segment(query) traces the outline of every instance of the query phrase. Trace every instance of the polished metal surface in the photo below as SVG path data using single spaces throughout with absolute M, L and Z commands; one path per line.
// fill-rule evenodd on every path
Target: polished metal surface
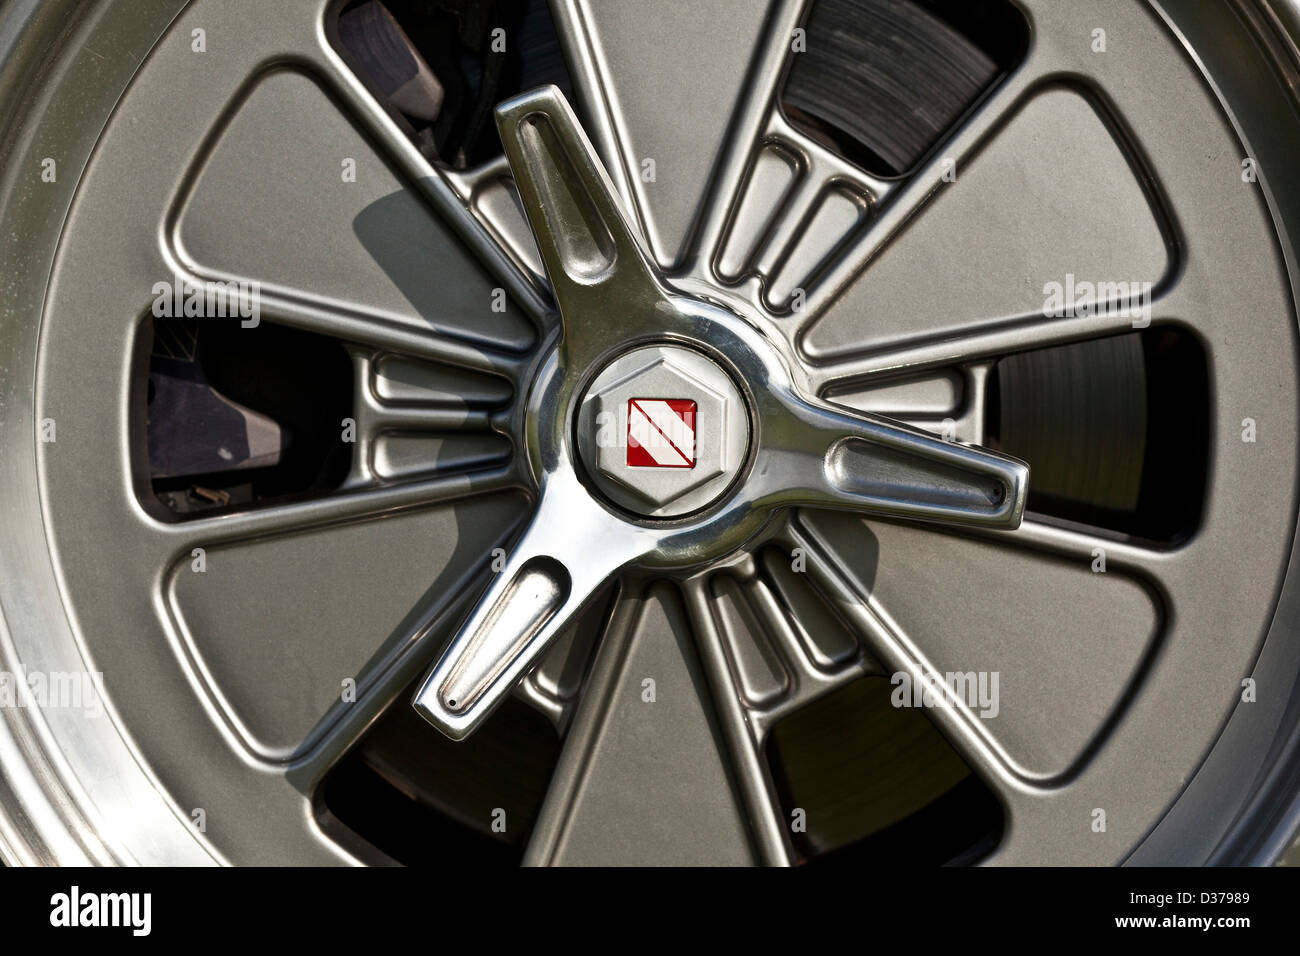
M 683 567 L 728 554 L 764 523 L 769 509 L 807 505 L 1010 530 L 1020 524 L 1027 492 L 1028 466 L 1001 454 L 954 443 L 891 421 L 833 408 L 800 394 L 782 358 L 753 324 L 722 308 L 674 293 L 644 250 L 600 161 L 559 90 L 551 87 L 519 96 L 498 107 L 498 126 L 561 314 L 562 332 L 554 354 L 542 368 L 528 404 L 529 457 L 540 492 L 536 516 L 415 696 L 415 706 L 434 725 L 458 740 L 472 731 L 536 662 L 551 642 L 611 576 L 636 563 Z M 633 522 L 602 507 L 580 481 L 572 430 L 599 428 L 594 416 L 581 417 L 581 383 L 599 370 L 601 361 L 627 343 L 656 339 L 707 349 L 737 377 L 752 402 L 753 432 L 747 474 L 717 508 L 668 527 Z M 691 388 L 679 373 L 677 385 L 634 363 L 625 391 L 613 392 L 621 403 L 637 397 L 644 377 L 652 388 Z M 659 358 L 728 386 L 676 347 Z M 733 385 L 709 411 L 744 414 Z M 639 396 L 664 399 L 705 397 L 701 391 Z M 651 487 L 644 495 L 657 502 L 668 498 L 665 487 Z M 597 377 L 596 400 L 607 393 Z M 622 367 L 614 363 L 615 382 L 621 381 Z M 624 432 L 615 436 L 627 455 Z
M 333 3 L 194 0 L 96 7 L 82 19 L 52 2 L 37 37 L 74 33 L 73 56 L 45 74 L 22 58 L 4 61 L 6 108 L 39 77 L 47 96 L 4 140 L 4 272 L 17 278 L 0 326 L 0 504 L 9 543 L 0 547 L 4 669 L 103 670 L 108 717 L 29 709 L 0 713 L 0 852 L 11 862 L 357 862 L 314 816 L 319 782 L 387 707 L 409 707 L 409 685 L 427 675 L 419 706 L 446 734 L 465 737 L 506 694 L 520 694 L 564 731 L 564 749 L 525 858 L 531 862 L 791 862 L 790 831 L 763 753 L 775 722 L 866 673 L 1002 672 L 998 717 L 955 705 L 929 715 L 1005 809 L 1007 828 L 989 863 L 1120 863 L 1150 838 L 1159 858 L 1211 853 L 1189 835 L 1223 831 L 1215 798 L 1178 805 L 1226 723 L 1232 751 L 1263 761 L 1285 722 L 1281 703 L 1241 704 L 1243 674 L 1265 688 L 1295 658 L 1294 587 L 1283 584 L 1296 518 L 1297 342 L 1292 290 L 1295 166 L 1270 148 L 1279 112 L 1247 121 L 1230 71 L 1272 68 L 1232 17 L 1183 44 L 1197 9 L 1025 0 L 1029 53 L 905 181 L 872 178 L 793 129 L 774 102 L 803 2 L 695 4 L 680 23 L 648 4 L 553 3 L 575 82 L 576 115 L 550 90 L 505 106 L 506 162 L 456 174 L 429 164 L 331 44 Z M 984 390 L 991 362 L 1008 353 L 1134 330 L 1126 314 L 1044 318 L 1040 288 L 1067 276 L 1152 282 L 1151 325 L 1188 329 L 1204 345 L 1213 386 L 1211 471 L 1202 522 L 1188 539 L 1162 546 L 1024 515 L 1024 469 L 985 450 Z M 157 517 L 132 452 L 132 378 L 154 281 L 262 279 L 264 318 L 347 341 L 357 370 L 355 468 L 342 489 L 304 501 L 174 523 Z M 641 347 L 688 349 L 722 369 L 744 400 L 750 433 L 734 480 L 686 514 L 656 517 L 609 498 L 582 453 L 581 403 L 603 369 Z M 555 657 L 578 626 L 601 635 L 592 670 L 561 690 Z M 61 155 L 59 182 L 35 189 L 25 177 L 49 154 Z M 1215 769 L 1214 795 L 1255 769 Z M 1244 157 L 1261 159 L 1258 183 L 1242 181 Z M 43 419 L 58 422 L 58 442 L 37 441 Z M 1106 54 L 1087 42 L 1098 25 L 1112 38 Z M 1242 419 L 1258 422 L 1259 441 L 1242 442 Z M 357 182 L 340 180 L 342 160 L 356 160 Z M 193 30 L 206 30 L 208 53 L 191 50 Z

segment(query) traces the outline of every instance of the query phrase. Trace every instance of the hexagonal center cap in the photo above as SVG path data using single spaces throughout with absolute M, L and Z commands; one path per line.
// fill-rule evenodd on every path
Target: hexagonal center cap
M 732 379 L 718 364 L 701 354 L 685 347 L 664 345 L 639 348 L 616 359 L 592 382 L 581 403 L 578 425 L 578 449 L 592 481 L 611 500 L 629 510 L 651 517 L 677 517 L 705 507 L 727 489 L 744 463 L 749 443 L 749 416 L 742 394 Z

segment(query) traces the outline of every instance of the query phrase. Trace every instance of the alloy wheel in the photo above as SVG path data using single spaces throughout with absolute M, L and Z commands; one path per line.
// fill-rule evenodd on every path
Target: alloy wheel
M 8 671 L 103 673 L 105 715 L 58 707 L 6 709 L 3 851 L 10 861 L 387 862 L 411 851 L 384 826 L 401 821 L 420 861 L 788 863 L 895 853 L 927 829 L 937 861 L 1120 863 L 1158 841 L 1226 726 L 1269 694 L 1281 709 L 1294 678 L 1258 671 L 1284 592 L 1296 510 L 1296 336 L 1286 219 L 1272 193 L 1285 175 L 1242 132 L 1184 42 L 1196 16 L 1171 5 L 985 4 L 1021 26 L 929 137 L 861 145 L 797 64 L 820 41 L 818 3 L 736 0 L 679 11 L 567 0 L 551 6 L 571 94 L 545 84 L 491 103 L 504 152 L 420 118 L 425 100 L 367 70 L 344 20 L 362 5 L 307 1 L 267 5 L 197 1 L 86 13 L 74 22 L 82 51 L 111 36 L 129 55 L 48 76 L 45 108 L 68 142 L 31 138 L 14 178 L 55 157 L 65 220 L 10 189 L 5 215 L 49 269 L 27 268 L 6 335 L 5 504 L 16 546 L 0 549 Z M 186 394 L 234 428 L 215 444 L 165 440 L 160 429 Z M 231 315 L 191 323 L 184 302 L 229 291 Z M 75 105 L 98 83 L 102 118 L 78 125 Z M 866 746 L 848 740 L 865 721 L 885 729 Z

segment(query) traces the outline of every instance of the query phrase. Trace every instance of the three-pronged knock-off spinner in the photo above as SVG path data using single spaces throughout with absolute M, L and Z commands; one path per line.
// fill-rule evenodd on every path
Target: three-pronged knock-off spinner
M 610 180 L 559 89 L 548 87 L 512 99 L 497 109 L 498 128 L 559 309 L 562 332 L 532 385 L 527 407 L 529 452 L 537 488 L 536 508 L 530 522 L 416 694 L 414 705 L 424 717 L 453 739 L 465 738 L 488 715 L 604 584 L 629 566 L 690 567 L 724 555 L 745 544 L 778 507 L 812 506 L 964 525 L 1010 528 L 1020 525 L 1029 472 L 1025 463 L 985 449 L 957 444 L 888 420 L 833 407 L 801 394 L 783 360 L 759 328 L 734 311 L 670 289 L 629 223 Z

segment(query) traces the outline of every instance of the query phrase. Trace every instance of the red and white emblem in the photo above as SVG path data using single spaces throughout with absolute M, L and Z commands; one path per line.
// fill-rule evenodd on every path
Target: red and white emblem
M 684 399 L 629 399 L 626 465 L 634 467 L 677 468 L 694 468 L 696 461 L 695 434 L 696 401 Z

